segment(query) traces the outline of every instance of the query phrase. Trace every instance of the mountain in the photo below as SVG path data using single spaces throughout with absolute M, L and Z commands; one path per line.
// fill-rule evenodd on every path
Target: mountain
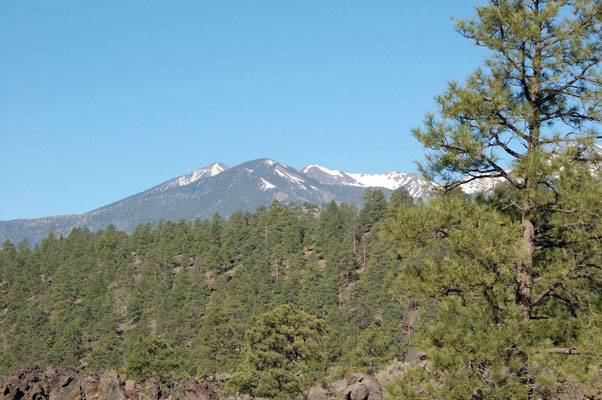
M 16 243 L 26 238 L 33 244 L 38 243 L 51 232 L 66 235 L 75 227 L 86 227 L 93 231 L 106 228 L 110 224 L 123 231 L 132 232 L 138 224 L 167 220 L 173 221 L 211 218 L 216 213 L 226 217 L 239 210 L 253 211 L 260 206 L 267 206 L 275 199 L 282 202 L 325 204 L 331 201 L 353 203 L 361 207 L 363 193 L 367 187 L 381 188 L 387 197 L 397 188 L 404 187 L 416 199 L 425 199 L 431 196 L 435 188 L 435 184 L 414 173 L 402 173 L 397 171 L 381 174 L 349 173 L 313 164 L 307 166 L 300 171 L 280 162 L 265 158 L 247 162 L 231 168 L 218 162 L 160 184 L 142 192 L 86 213 L 46 217 L 42 218 L 0 221 L 0 242 L 8 239 Z M 465 192 L 471 194 L 491 191 L 501 178 L 474 180 L 461 187 Z M 602 154 L 602 147 L 595 145 L 583 151 L 585 159 Z M 564 149 L 559 148 L 557 152 L 561 153 Z
M 167 220 L 173 221 L 211 218 L 216 212 L 226 217 L 239 210 L 253 211 L 260 206 L 268 206 L 274 199 L 284 202 L 325 204 L 331 201 L 353 203 L 361 207 L 363 193 L 367 187 L 381 188 L 387 197 L 397 188 L 404 187 L 416 199 L 425 199 L 431 196 L 435 188 L 435 184 L 414 173 L 402 173 L 397 171 L 381 174 L 349 173 L 313 164 L 307 166 L 300 171 L 280 162 L 265 158 L 247 162 L 231 168 L 218 162 L 160 184 L 144 191 L 87 213 L 5 221 L 0 221 L 0 243 L 7 239 L 17 243 L 26 238 L 33 244 L 37 244 L 52 231 L 66 236 L 74 227 L 86 227 L 93 231 L 106 228 L 110 224 L 123 231 L 132 232 L 138 224 Z M 474 180 L 461 187 L 465 192 L 471 194 L 491 191 L 501 178 Z M 602 147 L 595 145 L 582 151 L 584 158 L 600 157 Z M 567 149 L 559 148 L 556 152 L 561 153 Z
M 379 187 L 394 190 L 400 187 L 405 187 L 414 198 L 426 198 L 430 196 L 432 192 L 433 186 L 426 181 L 423 177 L 415 173 L 404 174 L 397 171 L 381 174 L 348 173 L 338 170 L 326 168 L 318 165 L 312 164 L 302 169 L 302 172 L 327 185 L 340 185 L 362 187 L 366 188 L 371 187 Z
M 181 186 L 185 186 L 189 184 L 193 183 L 205 177 L 211 177 L 216 175 L 230 168 L 226 165 L 217 161 L 216 163 L 210 165 L 182 176 L 171 180 L 152 188 L 156 191 L 163 191 L 174 187 Z
M 388 174 L 349 174 L 313 165 L 300 171 L 285 164 L 269 159 L 258 159 L 232 167 L 218 162 L 160 184 L 147 190 L 92 211 L 81 214 L 64 215 L 32 219 L 19 219 L 0 222 L 0 242 L 8 239 L 16 243 L 26 238 L 33 244 L 39 243 L 50 231 L 66 236 L 74 227 L 86 227 L 93 231 L 106 228 L 110 223 L 120 230 L 132 232 L 138 224 L 167 220 L 191 220 L 195 218 L 208 219 L 217 213 L 227 217 L 238 210 L 253 211 L 260 206 L 268 206 L 274 199 L 284 202 L 325 204 L 332 201 L 354 203 L 361 207 L 362 196 L 366 188 L 372 186 L 381 187 L 387 197 L 397 187 L 404 186 L 417 198 L 426 196 L 427 192 L 419 187 L 425 181 L 417 175 L 395 172 Z M 318 171 L 326 171 L 321 176 Z

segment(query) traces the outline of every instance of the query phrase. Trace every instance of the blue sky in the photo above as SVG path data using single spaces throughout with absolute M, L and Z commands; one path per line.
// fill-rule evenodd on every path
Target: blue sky
M 416 171 L 413 161 L 421 158 L 422 148 L 410 135 L 410 129 L 419 126 L 426 111 L 435 109 L 433 97 L 444 90 L 447 81 L 465 78 L 481 61 L 484 53 L 454 31 L 450 16 L 472 16 L 476 1 L 409 0 L 381 1 L 325 0 L 157 1 L 0 1 L 0 220 L 86 212 L 217 161 L 231 165 L 266 156 L 299 168 L 312 163 L 352 172 Z

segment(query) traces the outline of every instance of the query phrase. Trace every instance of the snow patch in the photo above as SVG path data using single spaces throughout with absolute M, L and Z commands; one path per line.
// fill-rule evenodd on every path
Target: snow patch
M 331 184 L 360 187 L 379 187 L 394 190 L 404 186 L 414 198 L 421 198 L 429 195 L 433 188 L 433 183 L 427 181 L 419 175 L 414 173 L 405 174 L 397 171 L 381 174 L 353 173 L 348 173 L 338 170 L 330 169 L 313 164 L 306 167 L 301 171 L 328 185 Z M 325 178 L 324 175 L 327 175 L 332 178 Z M 319 174 L 314 174 L 319 171 Z
M 307 173 L 311 168 L 314 168 L 318 169 L 323 172 L 332 176 L 343 177 L 345 173 L 342 173 L 342 171 L 326 168 L 315 164 L 313 164 L 306 167 L 302 170 L 303 173 Z
M 285 171 L 281 171 L 280 168 L 277 167 L 274 171 L 281 177 L 299 185 L 302 189 L 306 189 L 304 185 L 305 181 L 299 177 L 293 175 Z
M 262 184 L 262 190 L 264 191 L 277 188 L 276 187 L 276 186 L 263 178 L 260 178 L 260 180 Z
M 504 181 L 504 178 L 499 177 L 495 178 L 486 178 L 476 179 L 472 181 L 465 183 L 460 186 L 463 191 L 468 194 L 472 194 L 485 193 L 493 191 L 496 185 Z
M 227 169 L 219 163 L 215 163 L 211 165 L 182 176 L 176 179 L 176 186 L 183 186 L 188 185 L 199 180 L 204 177 L 212 177 L 217 175 Z
M 382 187 L 393 190 L 406 185 L 417 178 L 415 175 L 401 173 L 397 171 L 383 174 L 373 174 L 351 173 L 346 174 L 355 180 L 359 185 L 367 187 Z

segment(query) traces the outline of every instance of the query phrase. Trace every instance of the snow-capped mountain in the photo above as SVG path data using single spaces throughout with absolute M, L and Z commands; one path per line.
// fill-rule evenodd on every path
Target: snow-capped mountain
M 314 164 L 307 166 L 301 170 L 303 173 L 308 175 L 325 184 L 332 185 L 342 185 L 361 186 L 365 186 L 358 182 L 348 174 L 339 170 L 331 169 L 327 168 Z
M 476 179 L 466 183 L 460 185 L 460 188 L 466 193 L 470 195 L 475 195 L 479 193 L 492 193 L 495 187 L 506 180 L 501 177 L 492 178 L 488 177 L 486 178 Z
M 131 196 L 87 213 L 47 217 L 43 218 L 0 221 L 0 242 L 8 239 L 17 243 L 26 237 L 34 246 L 51 232 L 66 235 L 75 227 L 85 227 L 93 231 L 106 228 L 110 223 L 120 230 L 132 232 L 138 224 L 155 222 L 161 220 L 173 221 L 211 218 L 216 212 L 226 217 L 239 210 L 253 211 L 260 206 L 267 206 L 275 199 L 282 202 L 327 204 L 332 201 L 354 203 L 361 208 L 363 193 L 367 187 L 381 188 L 387 197 L 397 188 L 404 186 L 415 199 L 425 199 L 432 195 L 438 185 L 414 173 L 407 174 L 396 171 L 382 174 L 350 173 L 313 164 L 299 170 L 271 159 L 265 158 L 247 162 L 233 167 L 217 162 L 173 179 Z M 474 180 L 462 186 L 468 194 L 491 191 L 501 178 Z M 587 158 L 602 154 L 602 147 L 597 144 L 582 154 Z
M 197 170 L 183 176 L 176 178 L 175 182 L 179 186 L 183 186 L 195 182 L 204 177 L 211 177 L 216 175 L 228 169 L 228 166 L 219 162 L 217 162 L 207 167 Z
M 214 176 L 230 168 L 225 164 L 217 162 L 208 166 L 173 179 L 155 187 L 158 190 L 166 190 L 173 187 L 178 186 L 184 186 L 200 180 L 201 178 Z
M 381 174 L 349 173 L 312 164 L 302 169 L 302 172 L 325 184 L 334 185 L 342 185 L 362 187 L 366 188 L 370 187 L 385 188 L 390 190 L 394 190 L 400 187 L 406 188 L 413 198 L 426 198 L 433 192 L 434 184 L 426 180 L 421 176 L 415 173 L 410 173 L 406 174 L 397 171 Z
M 27 237 L 31 244 L 39 243 L 51 230 L 58 234 L 67 235 L 74 227 L 86 227 L 93 231 L 106 228 L 110 223 L 120 230 L 132 232 L 138 224 L 155 222 L 161 220 L 179 221 L 197 218 L 208 219 L 217 213 L 227 217 L 238 210 L 253 211 L 260 206 L 268 206 L 274 199 L 284 202 L 325 204 L 332 201 L 354 203 L 361 207 L 364 186 L 327 185 L 288 165 L 269 159 L 260 159 L 247 162 L 231 168 L 221 163 L 215 163 L 163 183 L 144 191 L 87 213 L 32 219 L 22 219 L 7 221 L 0 221 L 0 243 L 7 238 L 16 243 Z M 388 196 L 391 192 L 385 188 L 385 192 Z

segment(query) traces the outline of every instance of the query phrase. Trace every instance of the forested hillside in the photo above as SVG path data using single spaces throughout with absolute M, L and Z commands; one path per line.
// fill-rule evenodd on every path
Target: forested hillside
M 236 212 L 228 221 L 217 215 L 211 220 L 138 226 L 130 236 L 111 227 L 93 234 L 85 229 L 75 229 L 66 237 L 49 236 L 31 252 L 27 243 L 4 242 L 0 253 L 1 279 L 1 364 L 2 372 L 30 363 L 82 367 L 87 370 L 123 369 L 138 339 L 155 335 L 168 343 L 177 355 L 173 373 L 201 377 L 234 372 L 244 356 L 245 334 L 254 324 L 256 317 L 283 304 L 292 304 L 295 308 L 324 320 L 328 365 L 340 365 L 342 369 L 374 370 L 393 358 L 403 355 L 407 342 L 403 325 L 404 307 L 391 297 L 395 258 L 380 238 L 380 221 L 395 209 L 412 203 L 411 197 L 401 188 L 388 205 L 381 191 L 367 191 L 365 208 L 358 214 L 354 205 L 332 203 L 323 210 L 314 205 L 290 206 L 275 202 L 268 208 L 261 207 L 254 213 Z M 376 351 L 365 352 L 372 346 L 377 346 Z
M 525 319 L 513 297 L 516 284 L 513 275 L 514 262 L 521 259 L 519 216 L 506 207 L 517 199 L 518 191 L 503 184 L 490 196 L 473 198 L 457 190 L 443 193 L 425 204 L 415 204 L 405 189 L 396 190 L 388 203 L 380 190 L 366 190 L 364 208 L 358 213 L 354 205 L 332 203 L 324 208 L 307 203 L 301 206 L 274 204 L 253 213 L 236 212 L 228 221 L 217 215 L 211 221 L 163 222 L 155 226 L 141 225 L 130 235 L 110 227 L 96 233 L 77 228 L 66 238 L 49 235 L 33 252 L 25 242 L 15 245 L 6 240 L 0 252 L 1 292 L 1 373 L 26 365 L 71 366 L 88 371 L 117 369 L 137 380 L 157 377 L 167 382 L 179 377 L 218 378 L 227 393 L 241 392 L 263 397 L 290 398 L 352 370 L 374 374 L 395 358 L 404 359 L 410 345 L 425 349 L 430 368 L 411 369 L 388 389 L 390 394 L 424 396 L 425 386 L 438 398 L 454 391 L 463 398 L 474 390 L 511 397 L 514 392 L 522 395 L 532 387 L 547 394 L 601 394 L 599 362 L 600 319 L 599 242 L 600 183 L 582 169 L 573 193 L 586 193 L 581 223 L 551 230 L 547 240 L 561 240 L 564 251 L 540 248 L 532 311 Z M 461 373 L 464 379 L 449 381 L 447 373 Z M 575 260 L 566 265 L 563 256 Z

